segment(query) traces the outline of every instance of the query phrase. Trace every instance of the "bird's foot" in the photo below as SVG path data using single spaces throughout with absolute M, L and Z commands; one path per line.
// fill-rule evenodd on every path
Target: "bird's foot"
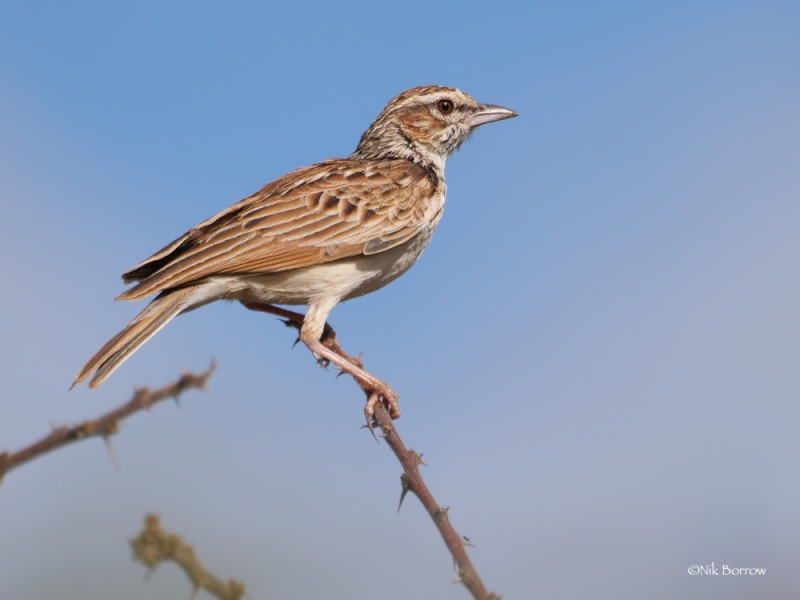
M 368 399 L 364 409 L 368 429 L 373 430 L 375 409 L 379 401 L 384 405 L 392 419 L 398 419 L 401 414 L 398 395 L 385 383 L 364 370 L 362 361 L 356 357 L 352 357 L 342 350 L 334 336 L 325 343 L 315 340 L 303 342 L 315 356 L 328 361 L 333 364 L 343 372 L 349 373 L 357 382 L 365 393 Z
M 368 428 L 373 431 L 375 409 L 379 402 L 383 404 L 392 419 L 398 419 L 401 414 L 399 407 L 398 396 L 386 383 L 378 379 L 367 372 L 359 356 L 353 357 L 343 350 L 339 344 L 334 329 L 326 322 L 320 340 L 307 341 L 297 338 L 304 342 L 320 365 L 326 368 L 332 363 L 343 373 L 351 374 L 365 393 L 368 399 L 364 409 Z M 281 308 L 274 305 L 242 301 L 243 306 L 251 310 L 268 313 L 282 317 L 284 323 L 289 327 L 301 330 L 305 318 L 303 314 Z
M 375 438 L 374 430 L 374 426 L 378 424 L 375 418 L 375 410 L 378 405 L 382 403 L 392 419 L 400 418 L 401 414 L 399 407 L 399 399 L 396 393 L 384 383 L 382 381 L 384 388 L 381 390 L 368 391 L 362 387 L 367 395 L 367 401 L 364 410 L 366 421 L 366 426 Z

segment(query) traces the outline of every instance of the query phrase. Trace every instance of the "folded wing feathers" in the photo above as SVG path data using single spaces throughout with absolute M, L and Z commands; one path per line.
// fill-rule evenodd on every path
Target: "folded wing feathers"
M 142 280 L 117 299 L 135 300 L 159 291 L 183 285 L 217 274 L 268 273 L 309 266 L 347 257 L 384 251 L 409 239 L 419 232 L 426 202 L 435 192 L 435 184 L 430 178 L 425 185 L 426 170 L 416 164 L 399 160 L 377 165 L 348 160 L 336 160 L 297 170 L 266 186 L 262 190 L 194 228 L 147 260 L 126 272 L 125 281 Z

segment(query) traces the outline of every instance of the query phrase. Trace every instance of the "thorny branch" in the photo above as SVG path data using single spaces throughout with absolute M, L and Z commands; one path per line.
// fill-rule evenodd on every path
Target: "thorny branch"
M 5 452 L 0 455 L 0 483 L 8 471 L 37 457 L 73 442 L 92 437 L 108 438 L 118 432 L 121 420 L 142 409 L 148 409 L 158 402 L 170 398 L 177 399 L 180 394 L 189 389 L 203 389 L 216 367 L 213 362 L 205 372 L 199 374 L 185 373 L 176 381 L 153 391 L 140 387 L 129 402 L 98 418 L 70 427 L 58 427 L 39 441 L 12 454 Z M 501 600 L 498 595 L 488 592 L 466 553 L 465 546 L 470 545 L 467 539 L 458 535 L 449 520 L 448 508 L 439 506 L 424 482 L 418 467 L 423 463 L 419 454 L 406 448 L 389 413 L 382 404 L 376 403 L 375 422 L 380 428 L 382 435 L 401 463 L 404 472 L 401 476 L 401 504 L 409 491 L 415 494 L 429 513 L 458 567 L 458 576 L 455 581 L 463 584 L 477 600 Z M 184 544 L 179 537 L 162 529 L 157 516 L 148 514 L 145 527 L 140 536 L 130 541 L 135 558 L 152 568 L 164 560 L 172 560 L 181 566 L 197 590 L 203 588 L 220 600 L 240 600 L 245 594 L 244 585 L 232 579 L 226 584 L 205 570 L 194 555 L 192 548 Z M 333 330 L 326 324 L 323 342 L 329 349 L 358 367 L 364 368 L 360 358 L 351 356 L 342 349 Z M 286 325 L 300 328 L 304 315 L 275 307 L 263 305 L 253 309 L 280 315 L 286 318 Z M 368 397 L 375 392 L 362 386 Z
M 186 544 L 178 535 L 168 532 L 162 527 L 158 516 L 154 514 L 148 514 L 145 519 L 145 527 L 137 537 L 130 540 L 130 544 L 133 551 L 133 558 L 143 563 L 152 571 L 163 561 L 173 561 L 181 567 L 193 585 L 192 598 L 199 589 L 204 589 L 210 594 L 219 600 L 240 600 L 245 594 L 245 585 L 234 579 L 230 579 L 226 583 L 208 571 L 195 556 L 194 549 Z
M 448 512 L 450 507 L 440 507 L 422 479 L 419 467 L 423 463 L 420 455 L 413 450 L 407 450 L 397 431 L 395 423 L 383 405 L 377 405 L 375 417 L 382 431 L 382 435 L 402 465 L 404 472 L 401 476 L 402 490 L 400 504 L 409 491 L 415 494 L 428 512 L 440 533 L 458 568 L 458 576 L 454 583 L 460 582 L 470 591 L 476 600 L 501 600 L 497 594 L 488 592 L 467 554 L 465 546 L 470 545 L 468 541 L 458 535 L 449 520 Z
M 487 590 L 468 556 L 465 546 L 470 544 L 468 540 L 458 535 L 449 520 L 448 513 L 449 508 L 439 506 L 423 480 L 419 468 L 423 463 L 419 454 L 412 450 L 407 450 L 388 411 L 381 403 L 376 403 L 375 420 L 382 433 L 381 435 L 395 454 L 403 467 L 404 472 L 401 476 L 402 491 L 400 501 L 401 506 L 407 493 L 412 492 L 418 497 L 439 531 L 458 568 L 458 576 L 454 583 L 462 583 L 476 600 L 500 600 L 500 596 Z M 302 325 L 304 315 L 269 305 L 244 305 L 249 309 L 278 315 L 285 318 L 285 325 L 298 328 Z M 321 341 L 335 353 L 359 367 L 364 368 L 360 358 L 350 356 L 341 347 L 332 328 L 327 323 Z M 357 381 L 369 398 L 374 392 Z
M 3 452 L 0 456 L 0 483 L 8 471 L 51 451 L 77 441 L 94 437 L 101 437 L 107 440 L 119 431 L 119 425 L 121 420 L 142 409 L 148 409 L 158 402 L 170 398 L 177 400 L 180 394 L 189 389 L 203 390 L 207 381 L 217 367 L 213 361 L 206 371 L 199 374 L 185 373 L 176 381 L 153 391 L 146 387 L 138 388 L 129 402 L 94 420 L 88 420 L 73 426 L 54 427 L 50 434 L 29 446 L 14 453 Z

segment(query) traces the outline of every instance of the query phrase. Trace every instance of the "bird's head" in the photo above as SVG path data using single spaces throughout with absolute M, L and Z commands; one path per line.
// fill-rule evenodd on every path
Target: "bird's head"
M 367 131 L 363 134 L 357 149 L 350 157 L 356 159 L 404 158 L 443 171 L 445 162 L 480 125 L 518 116 L 515 111 L 500 106 L 478 103 L 468 95 L 456 89 L 439 86 L 422 86 L 405 91 L 391 100 Z

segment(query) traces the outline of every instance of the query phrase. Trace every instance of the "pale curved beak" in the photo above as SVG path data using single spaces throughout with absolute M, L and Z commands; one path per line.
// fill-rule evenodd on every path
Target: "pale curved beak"
M 518 113 L 512 110 L 498 105 L 480 104 L 477 112 L 472 115 L 469 121 L 469 127 L 474 128 L 489 123 L 519 116 Z

